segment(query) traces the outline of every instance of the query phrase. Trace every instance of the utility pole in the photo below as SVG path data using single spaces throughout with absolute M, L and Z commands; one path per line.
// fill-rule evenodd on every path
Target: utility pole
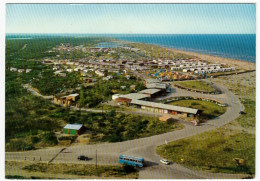
M 97 177 L 98 175 L 97 162 L 97 147 L 96 149 L 96 167 Z

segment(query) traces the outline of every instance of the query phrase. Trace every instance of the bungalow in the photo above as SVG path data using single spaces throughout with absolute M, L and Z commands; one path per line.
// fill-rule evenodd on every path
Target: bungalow
M 85 128 L 83 124 L 73 123 L 75 124 L 67 124 L 64 128 L 64 133 L 67 134 L 74 135 L 78 135 L 82 134 Z
M 79 98 L 79 94 L 70 94 L 70 95 L 59 97 L 54 96 L 54 103 L 59 104 L 66 106 L 69 106 L 67 107 L 71 106 L 72 102 L 74 102 Z
M 24 69 L 18 69 L 18 72 L 21 73 L 25 71 Z
M 32 71 L 32 69 L 26 69 L 26 73 L 28 73 Z
M 67 72 L 73 72 L 73 69 L 67 69 Z
M 98 76 L 102 77 L 106 75 L 105 74 L 99 70 L 96 70 L 95 72 Z
M 10 71 L 14 72 L 12 71 L 17 71 L 17 68 L 12 67 L 11 66 Z

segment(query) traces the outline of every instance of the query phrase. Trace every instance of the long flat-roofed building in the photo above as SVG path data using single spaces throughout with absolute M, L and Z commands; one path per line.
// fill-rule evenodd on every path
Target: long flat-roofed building
M 198 113 L 198 109 L 189 108 L 185 107 L 176 106 L 165 104 L 152 102 L 140 100 L 133 99 L 130 103 L 130 104 L 139 106 L 142 109 L 148 110 L 153 112 L 162 113 L 170 114 L 175 115 L 179 115 L 181 114 L 186 117 L 192 117 L 196 115 Z

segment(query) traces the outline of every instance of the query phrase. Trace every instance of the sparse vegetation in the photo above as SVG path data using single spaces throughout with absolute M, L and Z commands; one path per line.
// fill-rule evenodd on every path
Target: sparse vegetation
M 128 167 L 120 166 L 98 166 L 96 170 L 96 165 L 92 165 L 88 164 L 89 165 L 83 164 L 62 164 L 64 163 L 57 164 L 37 163 L 38 164 L 33 164 L 23 167 L 23 171 L 24 170 L 31 172 L 56 173 L 54 174 L 65 174 L 81 176 L 94 176 L 102 178 L 138 178 L 138 171 L 135 169 L 129 169 Z
M 199 100 L 180 100 L 178 101 L 174 101 L 170 103 L 171 105 L 180 106 L 186 107 L 200 109 L 198 110 L 202 111 L 200 115 L 199 116 L 199 120 L 203 122 L 207 120 L 212 119 L 221 115 L 225 113 L 226 111 L 226 107 L 222 107 L 215 104 L 215 103 Z
M 90 142 L 98 142 L 102 141 L 115 142 L 129 140 L 158 134 L 163 133 L 177 129 L 183 128 L 181 124 L 176 122 L 169 124 L 159 121 L 157 117 L 152 117 L 133 115 L 117 113 L 113 110 L 105 114 L 95 113 L 90 113 L 81 115 L 80 122 L 86 126 L 87 130 L 91 130 Z
M 197 169 L 206 170 L 212 172 L 235 173 L 240 173 L 255 174 L 255 136 L 251 134 L 246 133 L 242 133 L 238 131 L 232 131 L 223 127 L 216 130 L 209 132 L 200 134 L 193 137 L 180 140 L 172 142 L 167 145 L 163 145 L 157 148 L 157 153 L 161 155 L 161 156 L 179 164 Z
M 196 80 L 192 81 L 183 81 L 173 82 L 176 84 L 186 88 L 199 90 L 204 91 L 210 92 L 214 92 L 215 90 L 210 84 L 200 80 Z

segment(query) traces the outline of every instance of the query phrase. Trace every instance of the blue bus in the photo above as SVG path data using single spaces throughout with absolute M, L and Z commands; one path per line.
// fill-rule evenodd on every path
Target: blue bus
M 125 164 L 137 167 L 141 167 L 140 168 L 144 166 L 144 158 L 141 158 L 132 156 L 120 155 L 119 158 L 119 163 L 121 164 Z

